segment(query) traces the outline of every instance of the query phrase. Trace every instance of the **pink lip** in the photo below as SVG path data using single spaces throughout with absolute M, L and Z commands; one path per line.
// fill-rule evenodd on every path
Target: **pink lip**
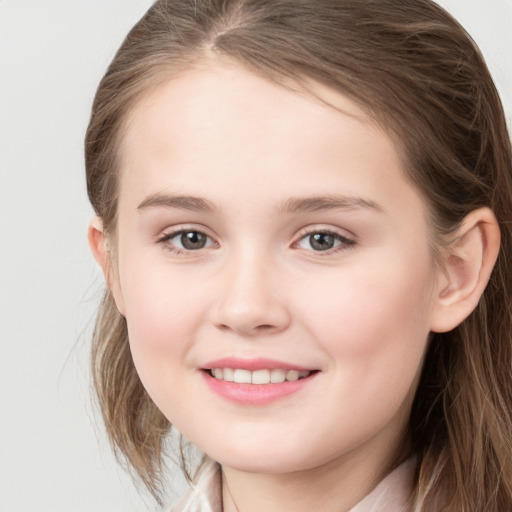
M 227 357 L 208 362 L 202 368 L 207 369 L 223 368 L 242 369 L 252 371 L 263 369 L 271 369 L 296 370 L 300 371 L 305 370 L 310 370 L 312 369 L 276 360 L 264 358 L 246 359 L 231 357 Z
M 292 382 L 287 382 L 272 384 L 261 384 L 263 385 L 234 383 L 216 379 L 207 372 L 201 372 L 206 383 L 211 391 L 229 400 L 240 404 L 251 405 L 259 405 L 268 403 L 279 399 L 299 391 L 311 381 L 315 377 L 316 373 L 302 379 Z
M 307 368 L 275 360 L 262 358 L 254 359 L 223 358 L 206 363 L 201 372 L 202 376 L 210 390 L 228 400 L 242 405 L 263 405 L 278 400 L 301 390 L 311 382 L 318 373 L 315 371 L 308 376 L 297 381 L 266 384 L 251 384 L 230 382 L 213 378 L 208 370 L 215 368 L 224 368 L 243 369 L 251 371 L 262 369 L 309 370 Z

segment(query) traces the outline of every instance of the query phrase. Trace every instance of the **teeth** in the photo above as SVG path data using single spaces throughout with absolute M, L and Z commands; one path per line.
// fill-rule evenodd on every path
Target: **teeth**
M 292 370 L 287 373 L 286 378 L 287 381 L 295 381 L 299 379 L 299 372 L 295 370 Z
M 270 382 L 270 371 L 268 370 L 262 369 L 264 370 L 260 370 L 254 371 L 252 373 L 252 377 L 251 382 L 254 384 L 269 384 Z
M 209 370 L 211 374 L 215 379 L 238 383 L 259 384 L 281 383 L 287 381 L 292 382 L 309 376 L 311 372 L 306 370 L 299 371 L 297 370 L 271 369 L 273 370 L 265 369 L 252 371 L 241 369 L 219 368 Z
M 234 382 L 237 383 L 251 383 L 252 379 L 251 378 L 251 372 L 247 370 L 239 369 L 235 369 L 234 372 Z
M 229 368 L 225 368 L 224 370 L 223 368 L 223 380 L 233 382 L 234 380 L 234 370 Z
M 286 371 L 284 370 L 278 369 L 274 369 L 271 371 L 271 375 L 270 377 L 271 383 L 281 383 L 285 381 L 286 379 Z

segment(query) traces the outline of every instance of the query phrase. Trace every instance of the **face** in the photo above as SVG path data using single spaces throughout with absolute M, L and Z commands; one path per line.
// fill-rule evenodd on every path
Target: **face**
M 435 303 L 437 281 L 433 268 L 424 200 L 408 181 L 392 140 L 349 99 L 316 86 L 318 95 L 328 94 L 333 109 L 310 95 L 293 92 L 233 65 L 217 63 L 189 71 L 154 90 L 138 103 L 130 115 L 122 145 L 116 267 L 112 288 L 118 307 L 127 319 L 132 354 L 142 382 L 159 409 L 189 439 L 222 464 L 242 470 L 285 473 L 356 458 L 381 462 L 390 456 L 404 430 L 428 340 Z

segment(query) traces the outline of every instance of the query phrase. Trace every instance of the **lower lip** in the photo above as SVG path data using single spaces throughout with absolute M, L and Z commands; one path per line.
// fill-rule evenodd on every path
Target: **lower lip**
M 286 381 L 282 383 L 260 384 L 235 383 L 214 378 L 207 371 L 202 371 L 203 377 L 210 390 L 226 399 L 240 404 L 253 405 L 257 405 L 269 403 L 280 399 L 299 391 L 307 385 L 314 377 L 317 373 L 312 373 L 307 377 L 291 382 Z

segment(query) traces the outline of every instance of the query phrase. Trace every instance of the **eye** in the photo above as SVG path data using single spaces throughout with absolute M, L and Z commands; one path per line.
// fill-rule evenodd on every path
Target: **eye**
M 165 234 L 160 239 L 159 237 L 158 242 L 168 244 L 172 250 L 176 252 L 195 251 L 213 246 L 214 244 L 213 240 L 205 234 L 196 230 L 180 230 Z
M 302 237 L 297 244 L 297 246 L 303 249 L 312 250 L 316 252 L 327 252 L 331 251 L 342 250 L 354 245 L 356 242 L 338 233 L 330 231 L 321 231 L 311 232 Z

